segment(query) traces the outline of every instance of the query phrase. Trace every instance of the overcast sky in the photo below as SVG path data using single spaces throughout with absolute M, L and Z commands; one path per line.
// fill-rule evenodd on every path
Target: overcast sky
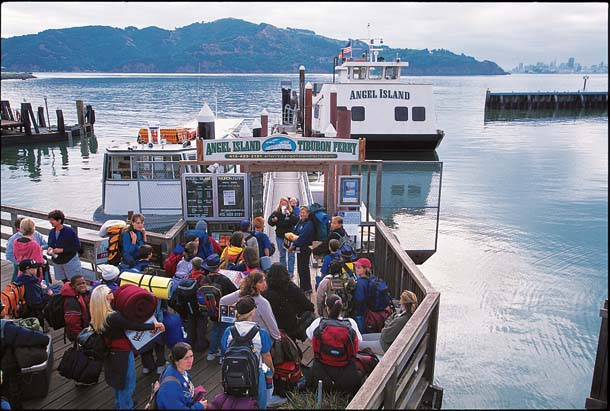
M 37 33 L 44 30 L 91 25 L 102 25 L 123 28 L 127 26 L 143 27 L 155 26 L 170 30 L 197 22 L 208 22 L 223 18 L 232 17 L 256 23 L 268 23 L 280 28 L 292 27 L 312 30 L 317 34 L 336 39 L 361 38 L 382 38 L 389 47 L 417 49 L 447 49 L 458 54 L 463 53 L 478 60 L 492 60 L 508 71 L 520 62 L 528 64 L 556 60 L 558 64 L 573 56 L 581 65 L 608 64 L 608 3 L 469 3 L 307 2 L 291 3 L 267 2 L 255 3 L 233 2 L 194 3 L 184 2 L 159 2 L 151 3 L 129 2 L 3 2 L 1 6 L 1 36 L 6 37 Z M 366 26 L 370 22 L 370 36 Z

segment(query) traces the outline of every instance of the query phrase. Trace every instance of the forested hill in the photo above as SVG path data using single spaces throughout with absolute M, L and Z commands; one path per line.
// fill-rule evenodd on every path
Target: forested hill
M 104 26 L 92 26 L 47 30 L 34 35 L 27 35 L 1 39 L 2 65 L 5 71 L 52 72 L 118 72 L 165 73 L 297 73 L 299 66 L 304 65 L 308 73 L 332 73 L 332 60 L 346 44 L 347 40 L 337 40 L 317 35 L 312 31 L 292 28 L 282 29 L 265 23 L 257 24 L 231 18 L 205 23 L 196 23 L 173 30 L 167 30 L 156 27 L 143 28 L 127 27 L 123 29 Z M 469 56 L 455 54 L 447 50 L 433 50 L 393 49 L 384 44 L 384 50 L 379 54 L 387 60 L 399 57 L 410 64 L 404 75 L 476 75 L 507 74 L 495 63 L 488 61 L 478 61 Z M 354 43 L 355 54 L 367 50 L 364 44 Z

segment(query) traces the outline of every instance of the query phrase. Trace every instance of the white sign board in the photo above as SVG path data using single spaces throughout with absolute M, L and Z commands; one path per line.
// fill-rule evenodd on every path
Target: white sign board
M 203 140 L 203 158 L 205 162 L 252 160 L 256 161 L 277 160 L 287 159 L 293 161 L 310 161 L 314 160 L 333 161 L 359 161 L 360 141 L 356 139 L 326 138 L 298 137 L 292 137 L 282 134 L 276 134 L 268 137 L 215 140 Z
M 125 330 L 124 332 L 127 337 L 134 348 L 134 349 L 139 350 L 152 340 L 157 337 L 164 331 L 154 330 L 137 331 L 133 330 Z M 145 323 L 152 323 L 157 320 L 154 315 Z

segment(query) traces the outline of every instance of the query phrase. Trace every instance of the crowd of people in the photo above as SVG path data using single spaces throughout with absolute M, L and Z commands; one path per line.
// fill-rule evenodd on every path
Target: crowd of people
M 136 382 L 135 357 L 141 354 L 143 374 L 158 373 L 161 384 L 155 401 L 158 409 L 206 409 L 208 405 L 195 388 L 189 372 L 195 355 L 206 355 L 207 362 L 223 366 L 223 386 L 231 374 L 230 364 L 223 365 L 225 357 L 234 353 L 234 345 L 249 338 L 256 356 L 258 386 L 254 395 L 259 409 L 277 406 L 286 402 L 285 393 L 269 389 L 269 377 L 283 367 L 273 358 L 301 362 L 284 348 L 297 340 L 313 342 L 314 359 L 311 368 L 301 365 L 300 387 L 317 388 L 317 381 L 322 380 L 324 388 L 354 394 L 366 378 L 358 364 L 358 350 L 367 348 L 381 358 L 417 307 L 417 296 L 406 289 L 400 296 L 401 308 L 388 314 L 382 329 L 376 333 L 367 333 L 365 321 L 371 295 L 369 280 L 373 273 L 371 261 L 365 258 L 356 259 L 356 254 L 349 242 L 340 216 L 332 216 L 328 238 L 314 248 L 315 228 L 309 208 L 299 204 L 298 199 L 283 197 L 266 222 L 275 229 L 276 244 L 272 245 L 264 230 L 265 218 L 242 221 L 224 248 L 211 236 L 204 219 L 185 233 L 184 240 L 166 260 L 165 273 L 177 286 L 188 291 L 187 284 L 197 291 L 188 303 L 189 310 L 178 310 L 176 298 L 160 299 L 152 322 L 131 321 L 115 307 L 114 296 L 120 288 L 120 272 L 127 271 L 145 273 L 152 263 L 152 247 L 148 245 L 143 215 L 135 213 L 120 234 L 122 259 L 118 265 L 101 265 L 97 281 L 89 285 L 82 273 L 79 257 L 80 241 L 60 210 L 54 210 L 47 214 L 51 228 L 47 242 L 35 229 L 34 221 L 19 217 L 15 223 L 16 233 L 8 240 L 6 256 L 14 265 L 13 281 L 25 285 L 27 310 L 21 315 L 38 318 L 41 325 L 45 324 L 43 309 L 53 295 L 47 259 L 51 260 L 55 283 L 62 285 L 59 292 L 64 298 L 65 336 L 75 342 L 83 330 L 89 328 L 102 336 L 108 351 L 103 360 L 105 382 L 115 390 L 115 409 L 132 409 Z M 138 353 L 125 336 L 125 330 L 166 330 L 164 315 L 169 319 L 176 316 L 186 332 L 186 341 L 157 343 Z M 19 370 L 10 364 L 11 344 L 18 339 L 2 337 L 2 367 L 5 379 L 18 380 Z M 312 283 L 309 258 L 313 252 L 323 258 L 322 274 Z M 7 384 L 7 399 L 13 408 L 20 408 L 19 390 Z M 270 263 L 274 250 L 278 250 L 279 262 Z M 166 348 L 170 354 L 166 363 Z

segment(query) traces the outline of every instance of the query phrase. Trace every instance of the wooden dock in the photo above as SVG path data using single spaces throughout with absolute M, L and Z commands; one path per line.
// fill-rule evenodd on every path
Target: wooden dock
M 493 93 L 487 90 L 485 102 L 485 109 L 500 110 L 498 109 L 519 110 L 572 110 L 577 109 L 608 110 L 608 92 L 587 92 L 583 91 L 571 92 L 497 92 Z
M 53 340 L 53 348 L 54 360 L 48 396 L 42 398 L 32 399 L 23 401 L 23 409 L 114 409 L 114 390 L 106 384 L 102 370 L 98 384 L 91 386 L 76 386 L 73 381 L 62 377 L 57 370 L 63 354 L 72 345 L 68 340 L 64 344 L 63 337 L 63 329 L 57 330 L 51 329 L 49 333 Z M 203 385 L 208 391 L 207 399 L 211 402 L 215 395 L 222 391 L 221 380 L 221 368 L 216 361 L 208 362 L 206 358 L 206 353 L 196 353 L 193 367 L 190 372 L 195 385 Z M 158 375 L 154 373 L 142 375 L 142 365 L 139 355 L 136 359 L 136 389 L 134 395 L 134 408 L 143 409 L 150 393 L 150 384 L 157 380 Z M 1 282 L 2 290 L 7 285 L 11 278 L 13 267 L 9 261 L 1 260 Z M 310 343 L 305 344 L 298 342 L 304 354 L 303 364 L 310 365 L 313 360 L 313 355 Z M 166 348 L 166 359 L 170 353 Z M 208 336 L 212 327 L 208 326 Z
M 51 124 L 48 111 L 45 120 L 45 111 L 43 107 L 39 107 L 35 116 L 30 103 L 21 103 L 21 111 L 13 111 L 10 106 L 10 102 L 4 100 L 0 102 L 1 112 L 0 144 L 3 146 L 59 142 L 83 135 L 94 134 L 95 112 L 91 105 L 86 105 L 80 100 L 76 101 L 78 124 L 71 126 L 65 126 L 62 110 L 56 110 L 57 124 L 54 128 Z

